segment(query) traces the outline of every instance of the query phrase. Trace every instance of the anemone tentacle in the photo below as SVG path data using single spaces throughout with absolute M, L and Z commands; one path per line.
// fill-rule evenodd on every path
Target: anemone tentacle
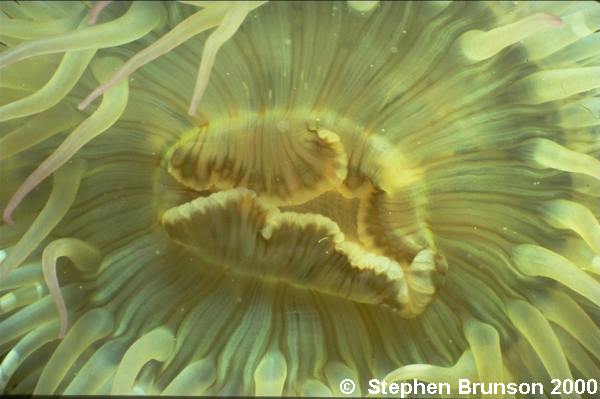
M 459 377 L 488 385 L 541 382 L 549 393 L 551 378 L 589 380 L 600 376 L 600 5 L 596 2 L 212 2 L 0 2 L 0 202 L 5 219 L 0 228 L 0 392 L 21 394 L 342 396 L 341 380 L 355 380 L 355 395 L 368 395 L 370 379 L 447 383 L 456 397 Z M 98 96 L 104 97 L 96 109 L 87 110 Z

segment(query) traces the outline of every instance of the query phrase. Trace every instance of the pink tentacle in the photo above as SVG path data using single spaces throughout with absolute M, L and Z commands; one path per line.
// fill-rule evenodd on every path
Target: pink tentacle
M 12 217 L 13 212 L 27 195 L 40 183 L 47 177 L 68 160 L 68 159 L 60 160 L 55 156 L 51 156 L 44 161 L 43 161 L 33 173 L 26 178 L 26 179 L 16 191 L 9 201 L 3 213 L 3 218 L 6 223 L 10 225 L 14 225 L 14 221 Z
M 60 325 L 59 338 L 63 338 L 66 334 L 68 323 L 68 316 L 65 303 L 61 293 L 56 273 L 56 259 L 49 259 L 49 255 L 43 254 L 42 265 L 43 276 L 53 301 L 56 307 L 58 312 Z
M 89 14 L 88 21 L 87 20 L 88 25 L 95 25 L 99 16 L 104 8 L 106 8 L 111 2 L 111 0 L 98 0 L 100 1 L 96 1 Z

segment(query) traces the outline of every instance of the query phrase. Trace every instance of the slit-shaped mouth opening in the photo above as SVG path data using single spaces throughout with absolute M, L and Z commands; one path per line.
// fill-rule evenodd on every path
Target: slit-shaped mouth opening
M 414 189 L 421 177 L 417 169 L 410 168 L 399 150 L 379 139 L 372 143 L 360 141 L 360 146 L 341 138 L 336 129 L 270 114 L 259 122 L 231 124 L 222 132 L 217 121 L 187 133 L 166 153 L 168 172 L 179 182 L 198 193 L 198 198 L 168 210 L 162 214 L 162 223 L 171 237 L 197 255 L 202 262 L 239 274 L 277 281 L 361 303 L 387 306 L 404 317 L 415 317 L 429 305 L 442 285 L 448 267 L 445 258 L 437 252 L 426 222 L 424 204 Z M 348 172 L 351 162 L 348 153 L 361 160 L 352 167 L 360 171 L 349 181 Z M 349 186 L 359 184 L 363 189 L 357 190 Z M 398 182 L 398 175 L 405 179 Z

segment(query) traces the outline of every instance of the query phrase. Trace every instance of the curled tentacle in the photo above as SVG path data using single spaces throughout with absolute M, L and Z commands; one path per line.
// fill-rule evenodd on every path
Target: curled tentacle
M 89 26 L 76 31 L 66 33 L 25 42 L 10 48 L 0 54 L 0 68 L 31 57 L 47 54 L 51 54 L 74 50 L 89 50 L 116 46 L 136 40 L 159 26 L 162 22 L 164 10 L 160 4 L 153 3 L 133 2 L 129 10 L 121 17 L 113 21 L 93 26 Z
M 79 160 L 75 161 L 56 171 L 54 175 L 54 184 L 49 198 L 44 207 L 31 226 L 15 246 L 11 249 L 6 258 L 0 265 L 0 281 L 4 280 L 10 272 L 19 266 L 37 247 L 42 241 L 62 219 L 67 212 L 74 200 L 83 174 L 83 162 Z M 5 219 L 9 224 L 13 223 L 11 217 L 5 213 Z
M 4 210 L 4 220 L 8 223 L 12 223 L 12 214 L 16 208 L 27 195 L 32 190 L 47 177 L 67 162 L 87 143 L 108 129 L 119 119 L 126 107 L 129 93 L 127 82 L 123 82 L 105 95 L 105 99 L 97 110 L 88 118 L 81 123 L 50 156 L 43 161 L 25 180 L 13 195 Z M 120 61 L 115 58 L 106 58 L 95 64 L 95 69 L 98 80 L 102 80 L 119 65 Z
M 67 330 L 68 324 L 68 315 L 64 300 L 62 297 L 56 273 L 56 263 L 59 257 L 66 257 L 70 258 L 75 266 L 81 270 L 88 270 L 98 265 L 101 257 L 99 251 L 88 244 L 80 240 L 71 238 L 64 238 L 52 242 L 44 249 L 42 257 L 42 267 L 44 278 L 57 309 L 59 316 L 60 323 L 59 338 L 63 338 Z

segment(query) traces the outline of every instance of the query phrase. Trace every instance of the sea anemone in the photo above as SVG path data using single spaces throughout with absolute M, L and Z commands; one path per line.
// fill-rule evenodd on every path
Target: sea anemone
M 447 382 L 456 394 L 459 377 L 485 383 L 543 383 L 549 395 L 552 379 L 591 379 L 600 376 L 600 39 L 600 4 L 593 2 L 165 2 L 0 2 L 0 206 L 5 212 L 0 231 L 0 393 L 73 394 L 340 395 L 346 378 L 356 382 L 355 394 L 368 394 L 368 380 Z

